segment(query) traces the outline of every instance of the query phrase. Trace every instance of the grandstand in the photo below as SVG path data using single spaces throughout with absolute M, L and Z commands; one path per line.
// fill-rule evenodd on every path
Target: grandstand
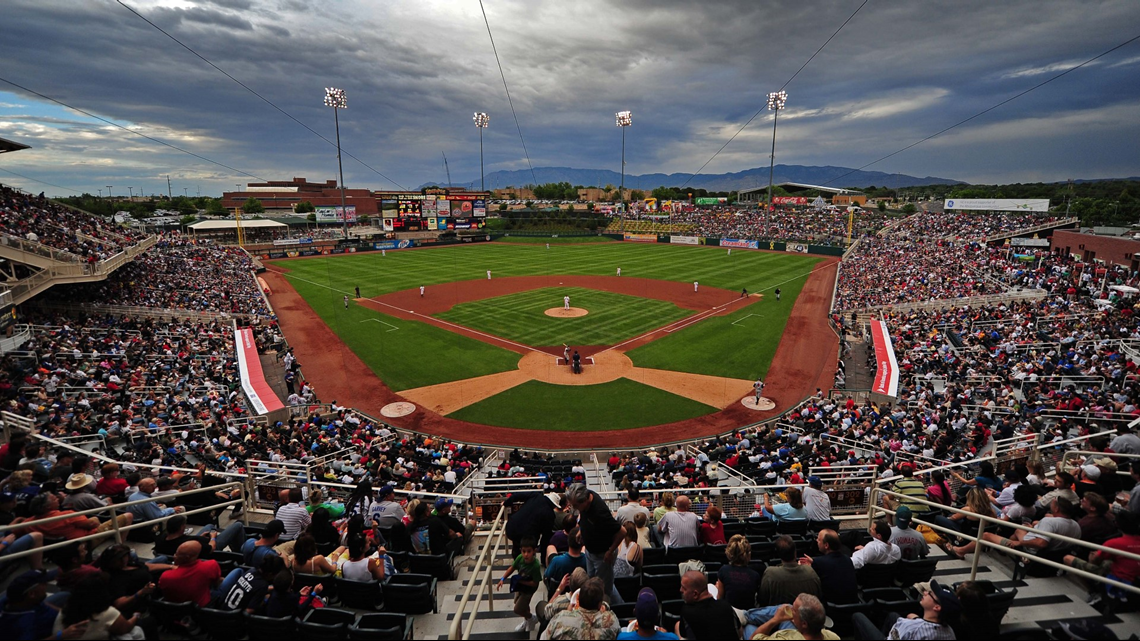
M 319 396 L 322 372 L 302 371 L 289 346 L 309 337 L 283 334 L 252 258 L 243 248 L 171 234 L 146 236 L 5 186 L 0 194 L 0 247 L 14 319 L 0 347 L 2 532 L 0 570 L 9 589 L 3 614 L 43 606 L 31 568 L 60 568 L 47 587 L 46 604 L 103 591 L 126 620 L 164 638 L 533 638 L 566 599 L 556 598 L 529 629 L 509 607 L 513 596 L 496 589 L 525 533 L 566 551 L 575 509 L 592 567 L 611 564 L 595 541 L 612 520 L 646 509 L 646 530 L 618 548 L 609 619 L 629 625 L 642 587 L 654 589 L 665 628 L 699 620 L 680 589 L 693 583 L 677 566 L 688 563 L 744 612 L 783 603 L 780 587 L 801 554 L 851 569 L 848 583 L 813 561 L 829 630 L 851 639 L 863 617 L 876 626 L 890 613 L 932 613 L 924 584 L 932 578 L 956 591 L 962 614 L 948 617 L 958 638 L 1039 638 L 1062 624 L 1098 623 L 1124 636 L 1137 627 L 1140 480 L 1140 440 L 1132 433 L 1140 413 L 1140 329 L 1127 290 L 1140 284 L 1126 268 L 1088 263 L 1041 248 L 1013 253 L 1001 238 L 1045 232 L 1072 220 L 1022 215 L 917 214 L 888 227 L 883 218 L 867 218 L 839 268 L 832 319 L 844 345 L 835 364 L 843 384 L 801 400 L 773 419 L 727 432 L 635 449 L 544 451 L 540 436 L 509 448 L 424 434 Z M 627 231 L 826 244 L 846 235 L 846 219 L 827 213 L 724 211 L 671 228 L 629 226 Z M 867 531 L 880 517 L 904 520 L 909 509 L 930 552 L 901 555 Z M 871 390 L 880 368 L 870 324 L 882 320 L 897 353 L 898 393 L 892 398 Z M 557 576 L 536 586 L 535 609 L 558 591 Z M 1072 563 L 1095 551 L 1100 563 Z M 212 595 L 210 581 L 232 577 Z

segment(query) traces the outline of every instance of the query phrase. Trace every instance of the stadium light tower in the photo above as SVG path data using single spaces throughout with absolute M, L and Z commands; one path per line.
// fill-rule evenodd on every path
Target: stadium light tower
M 624 180 L 625 158 L 625 129 L 632 124 L 631 112 L 627 110 L 625 111 L 620 111 L 615 114 L 616 120 L 616 124 L 622 132 L 621 179 L 619 189 L 619 200 L 622 206 L 621 211 L 622 215 L 621 230 L 624 234 L 625 207 L 624 204 Z
M 769 110 L 774 111 L 773 129 L 772 146 L 770 160 L 770 174 L 768 192 L 768 211 L 771 212 L 772 208 L 772 194 L 774 163 L 774 159 L 776 136 L 776 126 L 779 111 L 785 108 L 787 96 L 786 92 L 782 90 L 777 92 L 769 93 L 767 105 Z
M 483 156 L 483 130 L 489 126 L 489 115 L 483 112 L 475 112 L 473 118 L 475 125 L 479 130 L 480 148 L 481 189 L 481 191 L 485 191 L 484 167 Z
M 339 134 L 339 117 L 338 113 L 340 108 L 347 108 L 347 101 L 345 92 L 341 89 L 328 87 L 326 89 L 326 95 L 324 101 L 325 106 L 334 108 L 334 118 L 336 126 L 337 153 L 339 177 L 342 206 L 342 216 L 344 239 L 348 241 L 347 212 L 341 155 L 341 150 Z
M 113 201 L 113 197 L 111 193 L 112 186 L 108 184 L 107 189 L 108 199 Z

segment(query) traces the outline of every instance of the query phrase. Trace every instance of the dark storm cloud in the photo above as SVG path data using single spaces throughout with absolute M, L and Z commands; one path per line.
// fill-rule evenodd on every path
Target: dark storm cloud
M 552 2 L 485 0 L 487 12 L 534 165 L 618 168 L 620 151 L 613 111 L 632 109 L 635 125 L 627 131 L 627 172 L 694 172 L 782 85 L 860 4 L 857 0 L 695 3 L 677 0 Z M 448 2 L 404 3 L 221 0 L 199 2 L 138 0 L 132 7 L 331 140 L 333 118 L 321 103 L 324 86 L 336 85 L 349 92 L 349 109 L 340 116 L 344 147 L 407 187 L 443 178 L 441 154 L 446 152 L 455 181 L 468 181 L 478 173 L 478 138 L 469 118 L 476 109 L 493 116 L 484 138 L 488 170 L 525 168 L 526 164 L 477 4 Z M 778 162 L 860 166 L 985 108 L 1131 36 L 1140 8 L 1129 0 L 1076 3 L 1052 2 L 869 3 L 789 86 L 789 110 L 780 116 Z M 5 3 L 5 38 L 0 42 L 3 76 L 108 118 L 168 136 L 167 140 L 261 176 L 331 178 L 336 164 L 329 146 L 114 3 L 20 0 Z M 1126 141 L 1140 139 L 1140 122 L 1124 115 L 1140 108 L 1140 47 L 1133 45 L 962 128 L 873 168 L 975 180 L 1137 174 L 1140 170 Z M 152 166 L 150 174 L 181 172 L 217 181 L 215 191 L 242 179 L 160 148 L 143 153 L 146 143 L 99 125 L 73 141 L 38 128 L 54 124 L 0 113 L 0 135 L 14 127 L 44 143 L 26 157 L 64 177 L 72 162 L 108 162 L 107 170 Z M 707 172 L 735 171 L 766 164 L 772 123 L 765 112 L 708 167 Z M 346 181 L 380 188 L 391 184 L 346 158 Z

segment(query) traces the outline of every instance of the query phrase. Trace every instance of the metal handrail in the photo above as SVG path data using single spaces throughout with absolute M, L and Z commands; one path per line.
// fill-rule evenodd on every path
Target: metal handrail
M 916 503 L 944 511 L 966 515 L 971 518 L 977 518 L 979 523 L 977 535 L 973 537 L 962 532 L 952 530 L 914 517 L 913 522 L 926 526 L 936 531 L 962 538 L 973 540 L 977 546 L 971 566 L 970 581 L 976 580 L 981 555 L 980 550 L 984 547 L 991 547 L 1019 557 L 1026 560 L 1044 564 L 1050 567 L 1072 573 L 1083 578 L 1111 585 L 1140 595 L 1140 587 L 1113 580 L 1103 576 L 1081 570 L 1027 553 L 1015 548 L 1010 548 L 984 540 L 985 527 L 987 523 L 1032 532 L 1050 541 L 1055 540 L 1130 559 L 1140 562 L 1140 554 L 1114 549 L 1016 523 L 1012 521 L 1005 521 L 991 516 L 983 515 L 875 487 L 871 492 L 867 516 L 868 528 L 873 523 L 876 511 L 894 515 L 895 511 L 879 504 L 876 498 L 880 496 L 886 496 L 910 503 Z
M 1058 468 L 1063 470 L 1069 468 L 1066 464 L 1072 454 L 1074 458 L 1079 455 L 1087 459 L 1089 455 L 1094 455 L 1113 459 L 1117 458 L 1140 459 L 1140 454 L 1132 454 L 1100 452 L 1093 450 L 1070 450 L 1065 452 L 1060 463 L 1058 464 Z M 1117 470 L 1116 474 L 1128 476 L 1131 473 Z
M 505 520 L 506 508 L 504 504 L 500 509 L 487 534 L 487 541 L 473 567 L 470 580 L 456 607 L 454 616 L 448 634 L 448 639 L 454 640 L 470 638 L 471 629 L 483 594 L 483 586 L 489 594 L 491 589 L 491 574 L 496 556 L 505 531 Z M 472 605 L 471 616 L 461 637 L 460 629 L 467 605 L 476 584 L 479 580 L 482 567 L 487 560 L 488 553 L 491 553 L 491 560 L 487 564 L 486 573 L 483 578 L 483 585 L 480 589 L 475 601 Z M 491 609 L 495 608 L 493 598 L 489 600 Z M 493 543 L 490 542 L 498 533 L 498 539 Z

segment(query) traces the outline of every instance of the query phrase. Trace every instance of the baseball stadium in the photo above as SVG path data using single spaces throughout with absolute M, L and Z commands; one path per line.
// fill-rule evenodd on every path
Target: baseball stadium
M 855 145 L 896 143 L 868 122 L 938 103 L 949 91 L 924 86 L 920 98 L 891 94 L 891 104 L 786 110 L 790 80 L 746 109 L 724 97 L 741 134 L 762 113 L 773 121 L 766 173 L 712 177 L 626 174 L 626 138 L 634 113 L 601 108 L 621 170 L 591 186 L 534 178 L 566 167 L 533 167 L 523 134 L 533 95 L 547 90 L 531 78 L 510 98 L 512 47 L 486 47 L 493 73 L 477 89 L 505 93 L 521 154 L 496 157 L 496 171 L 534 177 L 526 186 L 486 187 L 482 141 L 490 116 L 478 111 L 478 179 L 452 182 L 464 159 L 434 167 L 438 138 L 425 123 L 382 136 L 348 109 L 346 90 L 325 87 L 326 137 L 282 93 L 314 80 L 301 70 L 333 41 L 349 49 L 346 32 L 321 33 L 322 44 L 288 31 L 298 47 L 264 58 L 235 35 L 232 54 L 290 74 L 244 83 L 245 67 L 191 46 L 198 25 L 260 33 L 265 23 L 243 22 L 254 2 L 120 4 L 132 43 L 161 36 L 261 102 L 226 113 L 224 90 L 183 98 L 209 120 L 236 119 L 248 133 L 283 115 L 321 140 L 319 150 L 277 148 L 278 128 L 236 151 L 200 119 L 185 128 L 136 125 L 86 93 L 90 78 L 72 78 L 58 97 L 0 78 L 0 444 L 0 638 L 25 639 L 1133 639 L 1140 624 L 1140 248 L 1136 178 L 994 185 L 862 171 L 961 126 L 980 139 L 1005 137 L 971 122 L 1071 72 L 1112 75 L 1135 59 L 1101 63 L 1140 35 L 1086 62 L 984 73 L 986 84 L 1045 80 L 970 117 L 857 169 L 813 165 L 816 181 L 777 173 L 777 122 L 804 155 L 834 129 L 806 142 L 803 124 L 842 110 L 845 127 L 866 127 Z M 414 76 L 427 87 L 451 65 L 482 78 L 477 62 L 386 41 L 379 51 L 360 39 L 355 58 L 382 57 L 384 71 L 432 57 Z M 48 8 L 14 2 L 12 38 L 25 39 L 36 23 L 104 29 L 88 7 L 61 7 L 84 19 L 51 18 Z M 178 196 L 163 159 L 133 156 L 135 143 L 197 162 Z M 340 146 L 373 160 L 391 152 L 389 172 L 448 176 L 409 190 Z M 545 157 L 572 157 L 595 142 L 577 128 L 567 144 L 538 142 Z M 104 183 L 127 169 L 164 186 L 152 195 Z M 112 129 L 132 139 L 111 155 L 83 146 Z M 273 13 L 328 26 L 306 3 L 280 3 Z M 582 62 L 601 36 L 559 63 L 533 62 L 543 72 Z M 156 95 L 143 105 L 159 123 L 176 101 Z M 687 140 L 653 151 L 702 162 Z M 432 115 L 440 105 L 409 90 L 400 98 Z M 481 7 L 480 37 L 502 17 Z M 841 23 L 815 53 L 844 44 Z M 345 176 L 342 155 L 372 173 Z M 376 140 L 406 146 L 375 156 Z M 769 145 L 767 130 L 739 143 Z M 219 195 L 193 196 L 194 179 Z M 419 153 L 430 146 L 432 169 L 422 170 Z M 295 176 L 318 165 L 320 183 Z M 385 17 L 418 32 L 397 10 Z

